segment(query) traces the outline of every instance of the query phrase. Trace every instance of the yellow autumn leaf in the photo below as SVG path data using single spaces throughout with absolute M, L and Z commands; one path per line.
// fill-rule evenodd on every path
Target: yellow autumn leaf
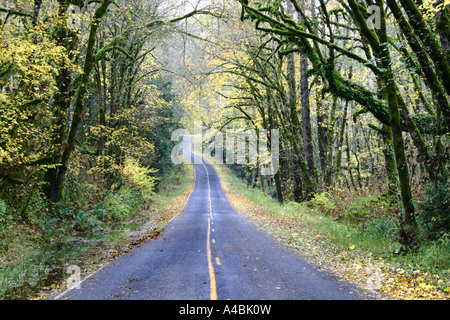
M 433 288 L 433 286 L 428 284 L 429 285 L 425 284 L 427 283 L 421 282 L 419 285 L 420 288 L 426 290 L 428 290 Z
M 356 249 L 355 248 L 355 245 L 351 244 L 350 246 L 349 244 L 349 249 L 352 250 Z

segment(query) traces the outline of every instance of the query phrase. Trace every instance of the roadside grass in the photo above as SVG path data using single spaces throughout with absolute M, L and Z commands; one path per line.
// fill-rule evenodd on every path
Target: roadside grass
M 179 213 L 187 197 L 192 192 L 194 173 L 192 165 L 181 165 L 176 172 L 162 181 L 158 192 L 149 197 L 138 197 L 128 192 L 115 194 L 102 204 L 101 208 L 84 209 L 73 206 L 63 207 L 58 216 L 53 216 L 47 212 L 36 212 L 36 217 L 30 221 L 11 221 L 7 228 L 0 229 L 0 299 L 44 299 L 50 295 L 63 290 L 67 287 L 66 279 L 70 276 L 67 272 L 68 266 L 76 266 L 80 269 L 82 277 L 96 270 L 100 267 L 148 239 L 158 236 L 164 229 L 169 220 Z
M 397 235 L 399 229 L 398 208 L 383 197 L 369 193 L 353 195 L 340 191 L 315 195 L 315 199 L 307 203 L 286 202 L 282 205 L 259 189 L 248 188 L 246 182 L 235 175 L 228 167 L 221 165 L 214 165 L 220 178 L 222 187 L 235 210 L 247 216 L 257 227 L 270 233 L 284 243 L 293 248 L 307 260 L 316 265 L 321 269 L 339 276 L 360 286 L 366 292 L 378 298 L 389 299 L 450 299 L 450 239 L 445 237 L 437 242 L 424 241 L 415 252 L 403 253 Z

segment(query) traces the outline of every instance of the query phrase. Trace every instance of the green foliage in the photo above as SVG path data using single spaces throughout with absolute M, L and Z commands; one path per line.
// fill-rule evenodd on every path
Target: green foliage
M 7 225 L 11 218 L 11 217 L 10 213 L 6 204 L 3 200 L 0 199 L 0 230 L 1 230 Z
M 445 271 L 446 269 L 447 274 L 450 274 L 450 254 L 449 256 L 450 248 L 450 234 L 446 233 L 441 236 L 440 239 L 434 242 L 425 244 L 419 250 L 419 254 L 423 255 L 422 263 L 423 267 L 428 270 L 439 269 Z
M 378 218 L 384 215 L 391 205 L 383 198 L 377 195 L 368 195 L 366 196 L 357 197 L 348 207 L 345 213 L 343 218 L 347 221 L 352 224 L 358 224 Z
M 395 204 L 391 203 L 387 197 L 374 194 L 364 194 L 356 196 L 341 191 L 335 190 L 334 191 L 318 193 L 307 203 L 319 213 L 354 228 L 361 228 L 361 230 L 372 231 L 376 234 L 392 235 L 394 226 L 398 223 L 398 209 Z
M 21 27 L 14 23 L 9 24 L 6 17 L 0 35 L 0 164 L 0 196 L 4 199 L 8 196 L 2 193 L 10 194 L 21 188 L 21 185 L 26 184 L 25 189 L 30 189 L 37 184 L 42 173 L 50 167 L 53 159 L 52 154 L 56 148 L 52 144 L 51 137 L 57 126 L 54 120 L 52 106 L 48 101 L 56 94 L 58 84 L 55 76 L 64 68 L 72 68 L 72 63 L 68 57 L 65 48 L 59 44 L 49 34 L 46 26 L 37 26 L 33 29 Z M 18 192 L 16 200 L 23 201 L 22 196 L 22 192 Z M 17 208 L 18 203 L 13 203 L 8 199 L 7 203 Z M 27 199 L 29 194 L 25 192 L 23 198 Z M 73 68 L 73 73 L 75 77 L 77 70 Z
M 450 183 L 448 180 L 446 183 L 440 182 L 436 185 L 430 185 L 426 191 L 426 200 L 419 203 L 419 207 L 417 221 L 420 230 L 425 238 L 431 240 L 436 240 L 446 235 L 450 234 Z
M 171 152 L 173 147 L 173 143 L 171 140 L 171 135 L 172 131 L 180 127 L 180 124 L 174 120 L 174 109 L 177 107 L 174 102 L 175 96 L 172 87 L 172 83 L 161 78 L 153 81 L 158 90 L 161 94 L 161 99 L 167 103 L 166 108 L 161 108 L 158 113 L 158 120 L 154 130 L 151 131 L 151 140 L 157 151 L 154 156 L 151 167 L 157 170 L 159 178 L 168 176 L 173 172 L 175 168 L 171 158 Z M 156 183 L 156 188 L 158 188 L 158 183 Z
M 35 287 L 42 283 L 42 278 L 45 278 L 48 274 L 50 270 L 49 266 L 44 263 L 31 263 L 25 260 L 13 265 L 10 265 L 0 270 L 0 296 L 4 298 L 14 299 L 15 297 L 23 295 L 25 293 L 29 294 L 35 291 Z
M 421 133 L 432 134 L 437 134 L 437 135 L 447 132 L 447 127 L 446 129 L 443 125 L 439 133 L 437 130 L 436 122 L 436 118 L 427 114 L 415 114 L 412 116 L 417 126 L 421 132 Z
M 67 180 L 63 194 L 62 202 L 67 204 L 76 207 L 84 208 L 90 205 L 94 205 L 100 202 L 105 196 L 104 192 L 97 184 L 91 183 L 85 180 L 78 176 L 74 175 L 68 175 Z
M 399 246 L 397 241 L 398 237 L 399 224 L 399 220 L 391 215 L 387 213 L 379 217 L 375 217 L 358 225 L 352 235 L 351 242 L 358 243 L 361 248 L 366 248 L 372 251 L 374 254 L 384 256 L 394 253 L 398 250 Z
M 325 215 L 330 216 L 338 220 L 339 214 L 338 208 L 337 204 L 330 193 L 326 192 L 322 192 L 322 193 L 315 194 L 313 199 L 309 202 L 310 205 L 315 208 L 320 212 Z
M 37 221 L 40 233 L 39 233 L 41 240 L 45 243 L 60 243 L 64 242 L 66 238 L 71 238 L 75 233 L 82 232 L 91 231 L 95 228 L 103 226 L 103 221 L 106 215 L 104 210 L 95 208 L 89 209 L 85 209 L 60 203 L 54 205 L 47 211 L 39 215 Z
M 134 213 L 138 211 L 141 203 L 142 203 L 142 196 L 139 192 L 133 191 L 124 190 L 117 193 L 111 193 L 104 199 L 103 206 L 104 210 L 106 210 L 108 218 L 115 222 L 122 221 L 129 217 Z

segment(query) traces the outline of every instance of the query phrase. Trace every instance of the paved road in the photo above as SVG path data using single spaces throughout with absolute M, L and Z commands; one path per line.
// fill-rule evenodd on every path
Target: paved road
M 159 237 L 131 250 L 110 263 L 81 283 L 81 289 L 74 289 L 52 297 L 59 299 L 87 299 L 91 300 L 112 299 L 200 300 L 220 299 L 245 300 L 269 299 L 274 300 L 335 299 L 343 300 L 360 298 L 354 288 L 315 269 L 292 252 L 287 250 L 272 237 L 258 230 L 242 216 L 233 210 L 221 189 L 218 177 L 212 166 L 204 164 L 195 164 L 196 177 L 194 189 L 183 212 L 176 217 Z

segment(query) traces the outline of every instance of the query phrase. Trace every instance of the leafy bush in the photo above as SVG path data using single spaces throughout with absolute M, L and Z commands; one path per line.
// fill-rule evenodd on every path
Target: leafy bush
M 387 228 L 391 228 L 391 220 L 396 218 L 396 208 L 390 203 L 389 199 L 379 195 L 371 194 L 354 195 L 347 193 L 342 193 L 338 190 L 316 194 L 313 199 L 309 201 L 309 205 L 316 209 L 316 211 L 335 220 L 351 226 L 361 227 L 365 228 L 370 221 L 376 220 L 383 225 L 384 217 L 386 215 Z
M 417 221 L 419 229 L 424 238 L 431 240 L 435 240 L 440 238 L 446 234 L 450 233 L 450 182 L 448 181 L 445 183 L 438 183 L 437 186 L 431 185 L 426 191 L 426 200 L 419 203 Z
M 83 232 L 92 230 L 103 226 L 107 216 L 106 210 L 94 206 L 83 208 L 61 203 L 57 203 L 52 205 L 49 210 L 41 213 L 37 221 L 42 234 L 42 238 L 48 242 L 62 241 L 66 236 L 70 236 L 75 232 Z
M 343 220 L 351 224 L 358 224 L 366 222 L 379 217 L 385 214 L 386 210 L 390 205 L 383 199 L 377 195 L 366 195 L 355 198 L 349 205 L 346 209 L 343 215 Z
M 139 191 L 144 194 L 153 194 L 155 185 L 156 178 L 151 175 L 157 171 L 154 169 L 148 168 L 141 165 L 138 160 L 128 157 L 125 161 L 125 165 L 123 169 L 123 174 L 125 180 L 131 188 Z
M 339 217 L 339 213 L 338 206 L 334 198 L 331 194 L 327 192 L 322 192 L 324 193 L 319 193 L 314 195 L 314 197 L 309 203 L 309 204 L 323 214 L 330 216 L 334 219 L 338 219 Z
M 133 212 L 138 212 L 139 208 L 142 201 L 142 196 L 139 192 L 135 192 L 127 190 L 122 190 L 121 192 L 113 193 L 109 194 L 105 199 L 102 205 L 103 209 L 107 212 L 108 219 L 116 222 L 118 221 L 122 221 L 129 217 Z
M 96 183 L 90 183 L 86 181 L 81 177 L 77 177 L 73 175 L 68 175 L 64 189 L 63 203 L 69 203 L 74 206 L 79 207 L 83 207 L 96 204 L 100 201 L 103 195 L 101 190 Z
M 103 225 L 103 221 L 107 214 L 106 211 L 107 210 L 94 208 L 94 209 L 84 211 L 86 210 L 81 209 L 77 210 L 73 217 L 73 221 L 75 225 L 75 229 L 79 231 L 90 230 L 101 227 Z

